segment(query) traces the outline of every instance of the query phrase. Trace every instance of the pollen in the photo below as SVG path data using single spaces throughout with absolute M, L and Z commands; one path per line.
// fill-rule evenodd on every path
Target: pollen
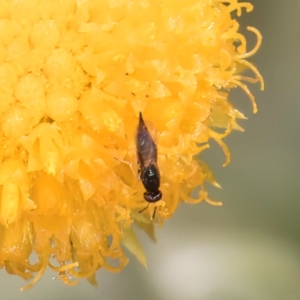
M 208 165 L 201 158 L 201 152 L 208 148 L 212 139 L 219 144 L 225 155 L 224 166 L 230 162 L 230 152 L 223 139 L 234 130 L 243 130 L 238 121 L 246 117 L 230 103 L 230 89 L 241 88 L 251 101 L 254 113 L 258 109 L 248 85 L 257 83 L 264 89 L 263 79 L 258 70 L 248 59 L 259 50 L 262 38 L 258 30 L 252 27 L 247 28 L 257 41 L 253 49 L 248 50 L 246 37 L 239 30 L 238 18 L 253 8 L 251 4 L 234 0 L 145 0 L 127 1 L 113 0 L 59 1 L 28 0 L 24 1 L 1 1 L 0 8 L 0 268 L 5 268 L 7 272 L 31 281 L 24 289 L 32 287 L 49 267 L 63 283 L 73 286 L 83 278 L 96 285 L 95 273 L 100 267 L 116 273 L 125 267 L 128 261 L 123 248 L 128 248 L 146 268 L 146 257 L 132 227 L 134 223 L 154 240 L 154 225 L 162 226 L 165 220 L 171 218 L 181 202 L 194 204 L 205 201 L 213 205 L 222 205 L 209 198 L 206 188 L 207 183 L 220 187 Z M 139 181 L 135 137 L 141 112 L 157 149 L 156 173 L 159 177 L 162 200 L 152 203 L 145 210 L 144 185 Z M 199 186 L 198 195 L 190 194 Z

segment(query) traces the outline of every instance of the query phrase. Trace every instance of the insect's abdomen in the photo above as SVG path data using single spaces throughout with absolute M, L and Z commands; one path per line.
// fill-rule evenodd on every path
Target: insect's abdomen
M 140 115 L 139 123 L 138 125 L 136 138 L 137 152 L 138 159 L 140 164 L 144 166 L 144 167 L 148 165 L 152 162 L 156 163 L 157 157 L 157 149 L 155 144 L 145 124 L 141 114 Z
M 138 144 L 137 151 L 138 157 L 141 163 L 144 164 L 148 165 L 152 160 L 152 162 L 157 160 L 157 148 L 147 130 L 146 132 L 138 133 L 137 136 L 137 146 Z

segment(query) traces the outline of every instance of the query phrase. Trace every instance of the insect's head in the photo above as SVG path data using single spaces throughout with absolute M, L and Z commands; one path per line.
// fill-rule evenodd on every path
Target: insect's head
M 152 203 L 156 202 L 160 200 L 161 200 L 162 196 L 162 194 L 160 190 L 158 190 L 154 192 L 148 192 L 148 191 L 144 193 L 144 198 L 147 202 Z

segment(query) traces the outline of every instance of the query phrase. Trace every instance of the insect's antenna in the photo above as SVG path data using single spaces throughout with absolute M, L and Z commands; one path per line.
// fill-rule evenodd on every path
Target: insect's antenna
M 139 211 L 139 213 L 141 213 L 146 210 L 149 206 L 149 202 L 148 205 L 146 207 Z
M 154 210 L 153 214 L 151 219 L 154 220 L 155 218 L 157 207 L 155 207 Z M 148 205 L 140 211 L 138 212 L 141 213 L 144 211 L 148 208 L 150 203 L 148 203 Z
M 156 219 L 155 218 L 156 212 L 157 207 L 155 205 L 154 211 L 152 216 L 152 220 Z

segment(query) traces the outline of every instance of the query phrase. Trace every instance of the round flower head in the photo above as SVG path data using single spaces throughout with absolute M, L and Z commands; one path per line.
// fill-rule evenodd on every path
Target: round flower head
M 248 27 L 257 37 L 257 43 L 252 51 L 246 52 L 246 38 L 239 32 L 239 25 L 233 14 L 240 16 L 243 10 L 252 11 L 250 3 L 240 3 L 236 0 L 221 1 L 217 0 L 85 0 L 22 0 L 0 2 L 0 130 L 1 137 L 0 160 L 0 265 L 9 273 L 33 280 L 27 287 L 31 286 L 41 277 L 47 266 L 51 267 L 65 284 L 74 285 L 79 278 L 85 278 L 95 285 L 95 271 L 101 267 L 116 272 L 123 268 L 128 260 L 123 251 L 124 245 L 146 266 L 145 256 L 131 226 L 134 222 L 154 240 L 153 230 L 154 222 L 160 225 L 174 214 L 180 202 L 197 203 L 204 200 L 214 205 L 221 205 L 209 199 L 205 187 L 206 181 L 218 186 L 208 166 L 197 155 L 208 147 L 211 139 L 215 140 L 226 153 L 226 165 L 231 158 L 223 139 L 233 130 L 242 130 L 236 120 L 244 117 L 227 99 L 231 88 L 240 87 L 249 95 L 256 113 L 254 98 L 245 83 L 260 82 L 263 89 L 263 80 L 256 68 L 246 60 L 259 49 L 262 37 L 256 29 Z M 156 174 L 155 189 L 139 180 L 137 158 L 136 132 L 141 112 L 157 153 L 149 176 Z M 147 197 L 159 192 L 163 195 L 161 200 L 154 201 L 145 209 Z M 250 69 L 254 77 L 241 76 L 240 69 Z M 194 199 L 190 194 L 195 188 L 201 186 L 200 192 Z M 37 260 L 28 259 L 33 252 Z

